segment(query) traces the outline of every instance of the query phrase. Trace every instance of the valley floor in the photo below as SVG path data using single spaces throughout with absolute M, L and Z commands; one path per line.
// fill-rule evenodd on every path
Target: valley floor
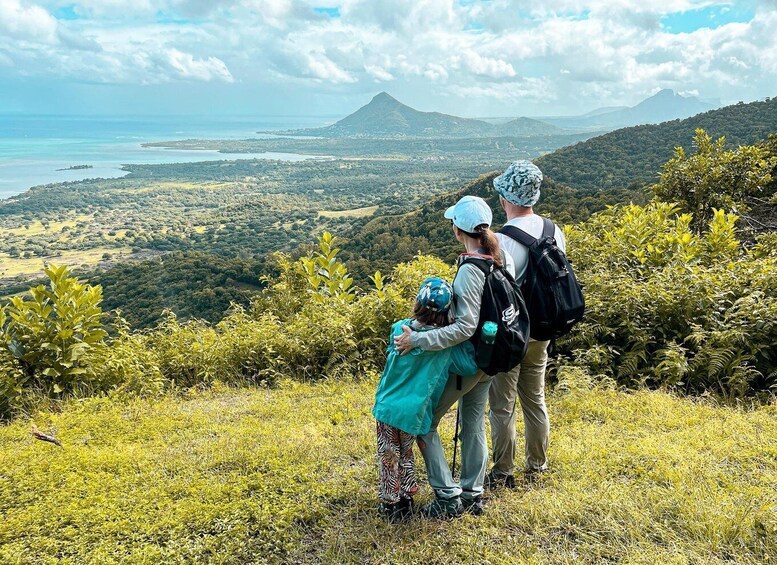
M 332 382 L 301 384 L 288 382 L 278 388 L 216 389 L 155 400 L 90 399 L 67 404 L 61 413 L 38 413 L 32 421 L 43 431 L 54 431 L 65 447 L 61 448 L 31 438 L 29 419 L 0 428 L 0 563 L 350 562 L 357 563 L 514 563 L 519 562 L 760 563 L 777 561 L 777 404 L 748 409 L 716 406 L 712 401 L 685 399 L 661 392 L 628 393 L 605 389 L 576 388 L 549 394 L 552 427 L 550 472 L 537 483 L 490 494 L 486 515 L 448 522 L 413 521 L 405 525 L 389 526 L 376 517 L 376 463 L 374 455 L 373 382 Z M 443 442 L 452 446 L 453 413 L 443 425 Z

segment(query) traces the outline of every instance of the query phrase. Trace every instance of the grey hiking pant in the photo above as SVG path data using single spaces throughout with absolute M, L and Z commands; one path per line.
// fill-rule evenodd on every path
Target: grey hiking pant
M 482 494 L 485 475 L 488 463 L 488 450 L 485 423 L 485 412 L 492 378 L 479 370 L 475 377 L 462 377 L 462 390 L 457 390 L 457 375 L 451 375 L 435 410 L 430 432 L 419 437 L 422 455 L 425 461 L 429 483 L 438 497 L 447 499 L 459 496 L 466 498 L 474 498 Z M 440 419 L 459 400 L 461 455 L 461 480 L 458 484 L 453 478 L 437 429 Z
M 521 364 L 509 372 L 497 374 L 493 379 L 489 392 L 491 434 L 494 466 L 492 471 L 498 476 L 513 475 L 516 447 L 516 395 L 520 401 L 524 424 L 526 468 L 530 470 L 543 470 L 547 468 L 547 452 L 549 436 L 549 422 L 545 399 L 545 372 L 548 358 L 547 351 L 549 341 L 537 341 L 531 340 L 525 357 Z

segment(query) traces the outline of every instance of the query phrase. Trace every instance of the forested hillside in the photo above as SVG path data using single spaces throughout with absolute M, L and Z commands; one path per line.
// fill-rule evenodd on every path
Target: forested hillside
M 103 287 L 104 307 L 109 310 L 120 310 L 122 315 L 132 327 L 141 328 L 152 326 L 162 317 L 163 310 L 168 309 L 182 319 L 198 318 L 214 323 L 224 318 L 232 303 L 247 307 L 252 296 L 261 289 L 260 278 L 263 273 L 264 261 L 226 257 L 198 252 L 174 252 L 149 261 L 118 264 L 106 270 L 87 275 L 89 282 Z
M 363 280 L 377 268 L 385 271 L 398 262 L 409 260 L 418 253 L 433 254 L 452 262 L 461 251 L 461 245 L 454 237 L 449 224 L 443 217 L 444 210 L 466 194 L 483 197 L 490 205 L 494 213 L 494 228 L 499 227 L 506 219 L 492 186 L 493 178 L 502 171 L 492 171 L 460 189 L 435 197 L 416 211 L 398 215 L 377 217 L 369 220 L 362 226 L 355 226 L 347 236 L 347 240 L 343 245 L 343 252 L 358 280 Z M 547 215 L 563 225 L 584 220 L 595 212 L 603 210 L 606 206 L 626 202 L 645 202 L 650 198 L 647 190 L 634 191 L 625 189 L 601 190 L 584 195 L 547 177 L 543 183 L 541 201 L 535 208 L 538 213 Z
M 769 134 L 777 132 L 777 97 L 764 101 L 738 104 L 711 111 L 682 120 L 676 120 L 656 125 L 646 125 L 622 129 L 563 148 L 534 160 L 544 173 L 556 181 L 573 187 L 582 194 L 656 181 L 662 165 L 672 157 L 674 148 L 678 146 L 690 148 L 696 129 L 701 128 L 714 138 L 725 136 L 729 146 L 755 143 L 766 138 Z

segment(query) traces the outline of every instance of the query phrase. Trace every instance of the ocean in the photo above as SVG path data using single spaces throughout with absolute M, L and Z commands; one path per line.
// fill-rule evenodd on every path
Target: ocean
M 120 168 L 124 164 L 153 164 L 208 161 L 209 160 L 262 158 L 292 160 L 302 160 L 309 156 L 281 153 L 243 154 L 223 154 L 215 151 L 175 150 L 142 147 L 141 143 L 195 138 L 202 139 L 238 139 L 268 137 L 255 132 L 322 126 L 335 120 L 325 117 L 292 117 L 252 116 L 242 117 L 138 116 L 106 117 L 100 116 L 58 116 L 0 115 L 0 199 L 8 198 L 19 194 L 36 185 L 93 178 L 115 178 L 128 174 Z M 59 170 L 85 165 L 92 167 L 73 170 Z

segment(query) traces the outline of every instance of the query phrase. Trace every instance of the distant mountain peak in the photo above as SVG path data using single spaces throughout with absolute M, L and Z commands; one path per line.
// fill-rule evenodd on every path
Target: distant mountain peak
M 398 103 L 400 102 L 383 90 L 372 98 L 371 102 L 379 102 L 386 101 Z
M 327 127 L 298 131 L 294 133 L 305 135 L 320 135 L 326 137 L 446 137 L 467 138 L 539 135 L 550 135 L 560 133 L 559 129 L 544 123 L 526 118 L 519 118 L 501 126 L 496 126 L 478 119 L 466 118 L 444 114 L 439 112 L 422 112 L 402 103 L 384 91 L 375 95 L 371 101 L 346 117 Z
M 549 123 L 563 127 L 583 128 L 590 129 L 599 128 L 614 129 L 644 124 L 658 123 L 678 119 L 682 119 L 714 109 L 717 105 L 701 100 L 695 96 L 687 96 L 677 93 L 673 89 L 663 88 L 634 106 L 608 109 L 604 108 L 598 109 L 581 116 L 574 117 L 546 119 Z

